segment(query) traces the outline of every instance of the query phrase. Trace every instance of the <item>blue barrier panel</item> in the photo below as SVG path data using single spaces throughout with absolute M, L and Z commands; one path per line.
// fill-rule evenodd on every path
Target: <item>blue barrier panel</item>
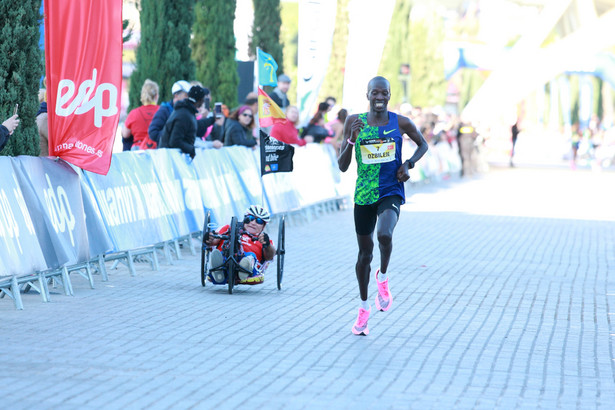
M 264 196 L 259 164 L 254 159 L 253 151 L 259 152 L 250 148 L 239 146 L 232 146 L 224 149 L 229 158 L 229 162 L 237 175 L 237 181 L 243 190 L 245 195 L 246 201 L 245 207 L 240 210 L 242 216 L 245 209 L 252 204 L 258 204 L 267 206 L 267 202 Z
M 198 179 L 199 186 L 204 203 L 204 207 L 210 209 L 214 220 L 221 225 L 226 224 L 235 214 L 232 204 L 233 199 L 225 185 L 225 182 L 221 175 L 222 170 L 216 165 L 220 162 L 225 160 L 222 155 L 222 149 L 196 149 L 197 154 L 192 162 Z
M 292 174 L 292 183 L 299 197 L 301 207 L 306 207 L 336 197 L 337 195 L 334 178 L 332 174 L 332 168 L 330 156 L 325 150 L 329 148 L 327 144 L 308 144 L 302 149 L 296 149 L 294 159 L 294 170 Z
M 267 174 L 261 177 L 266 199 L 272 213 L 277 214 L 300 209 L 300 199 L 297 193 L 295 186 L 292 181 L 292 173 L 285 173 L 273 173 Z M 257 172 L 260 169 L 260 152 L 257 150 L 252 153 L 255 160 Z M 299 151 L 302 147 L 295 148 L 295 155 Z M 295 169 L 293 173 L 297 171 Z
M 168 150 L 146 150 L 136 152 L 136 159 L 139 160 L 139 156 L 147 155 L 153 165 L 161 191 L 164 195 L 164 201 L 169 209 L 171 217 L 177 230 L 177 236 L 184 236 L 191 233 L 185 213 L 186 209 L 181 181 L 176 177 L 171 157 Z
M 80 182 L 85 215 L 86 227 L 88 238 L 90 255 L 92 256 L 109 253 L 118 250 L 114 248 L 113 244 L 103 220 L 103 218 L 93 193 L 84 176 L 81 174 Z
M 159 211 L 152 212 L 149 208 L 160 204 L 153 204 L 151 198 L 145 198 L 139 187 L 141 179 L 136 175 L 140 172 L 136 168 L 133 152 L 113 154 L 109 173 L 105 176 L 85 171 L 83 172 L 91 188 L 116 251 L 133 249 L 158 243 L 167 240 L 160 232 L 158 225 L 150 217 L 150 213 L 159 214 Z
M 184 212 L 190 232 L 199 232 L 203 229 L 204 215 L 206 210 L 199 186 L 198 179 L 195 169 L 189 161 L 189 156 L 183 155 L 177 150 L 164 149 L 156 151 L 165 151 L 171 159 L 175 178 L 180 181 L 183 195 L 184 207 Z
M 0 277 L 14 275 L 25 275 L 37 270 L 46 270 L 46 263 L 36 233 L 31 215 L 20 187 L 12 161 L 10 157 L 0 157 L 0 175 L 4 175 L 0 180 Z
M 75 264 L 89 260 L 89 247 L 87 235 L 79 175 L 65 162 L 51 159 L 27 156 L 21 156 L 13 159 L 18 179 L 27 205 L 31 215 L 37 215 L 33 222 L 48 268 L 58 268 L 68 264 Z
M 251 149 L 243 147 L 230 147 L 220 150 L 215 150 L 220 154 L 217 161 L 212 164 L 218 168 L 219 176 L 223 181 L 222 185 L 225 186 L 232 200 L 231 204 L 235 216 L 243 216 L 245 210 L 252 202 L 248 194 L 243 188 L 240 180 L 240 176 L 236 171 L 232 163 L 234 160 L 230 153 L 234 150 L 240 149 Z M 240 162 L 234 165 L 243 169 L 256 166 L 252 160 L 249 164 L 244 164 Z

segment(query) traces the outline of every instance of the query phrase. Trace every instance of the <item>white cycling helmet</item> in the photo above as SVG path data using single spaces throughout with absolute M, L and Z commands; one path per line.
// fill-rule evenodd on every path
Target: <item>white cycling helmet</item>
M 247 209 L 244 216 L 251 215 L 255 217 L 260 218 L 267 223 L 270 221 L 270 215 L 268 211 L 263 207 L 259 205 L 252 205 L 247 208 Z

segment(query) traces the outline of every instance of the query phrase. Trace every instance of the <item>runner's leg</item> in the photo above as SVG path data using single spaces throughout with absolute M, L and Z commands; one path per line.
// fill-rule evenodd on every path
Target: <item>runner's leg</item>
M 361 235 L 357 234 L 357 238 L 359 249 L 358 257 L 355 269 L 356 271 L 356 275 L 359 286 L 361 300 L 366 301 L 368 297 L 368 290 L 370 271 L 370 264 L 373 257 L 373 250 L 374 242 L 373 244 L 372 234 L 368 235 Z
M 387 209 L 381 213 L 378 218 L 377 229 L 377 235 L 380 253 L 380 268 L 382 272 L 387 272 L 389 262 L 392 251 L 392 237 L 394 229 L 398 220 L 398 215 L 393 209 Z
M 376 225 L 377 217 L 377 208 L 373 205 L 355 205 L 354 214 L 355 228 L 359 250 L 355 270 L 360 292 L 360 297 L 363 302 L 367 301 L 370 270 L 370 264 L 373 257 L 373 233 Z

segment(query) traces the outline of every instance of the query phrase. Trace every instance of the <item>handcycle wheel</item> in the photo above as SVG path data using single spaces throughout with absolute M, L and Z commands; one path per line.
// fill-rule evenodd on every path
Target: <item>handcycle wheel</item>
M 228 293 L 231 294 L 233 293 L 233 289 L 237 275 L 237 267 L 236 262 L 235 255 L 237 248 L 238 243 L 237 232 L 237 217 L 232 217 L 230 225 L 230 231 L 229 248 L 228 265 L 227 269 L 228 273 Z
M 203 229 L 203 234 L 201 252 L 201 283 L 203 287 L 206 285 L 207 268 L 208 264 L 210 251 L 209 251 L 208 247 L 205 242 L 206 234 L 210 232 L 210 228 L 209 227 L 211 219 L 210 211 L 208 210 L 205 217 Z
M 277 286 L 278 290 L 281 290 L 281 286 L 283 275 L 284 264 L 285 248 L 285 218 L 286 217 L 282 216 L 279 226 L 278 240 L 277 257 Z

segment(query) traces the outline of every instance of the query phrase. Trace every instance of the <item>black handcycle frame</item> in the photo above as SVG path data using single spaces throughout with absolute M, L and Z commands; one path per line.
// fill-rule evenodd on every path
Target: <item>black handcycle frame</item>
M 242 223 L 237 221 L 237 217 L 232 217 L 229 232 L 225 234 L 219 234 L 214 232 L 211 220 L 211 212 L 207 211 L 205 217 L 203 231 L 203 236 L 201 250 L 201 285 L 206 287 L 207 276 L 213 272 L 219 270 L 224 272 L 227 280 L 228 289 L 228 293 L 232 295 L 234 286 L 239 283 L 238 276 L 238 272 L 253 273 L 246 270 L 239 265 L 240 241 L 241 235 L 245 233 Z M 285 219 L 283 215 L 280 219 L 278 234 L 278 242 L 276 251 L 277 261 L 277 288 L 281 291 L 281 286 L 284 266 L 285 246 Z M 208 268 L 210 254 L 213 248 L 206 244 L 206 239 L 211 237 L 223 240 L 222 252 L 224 259 L 223 265 L 212 269 Z

